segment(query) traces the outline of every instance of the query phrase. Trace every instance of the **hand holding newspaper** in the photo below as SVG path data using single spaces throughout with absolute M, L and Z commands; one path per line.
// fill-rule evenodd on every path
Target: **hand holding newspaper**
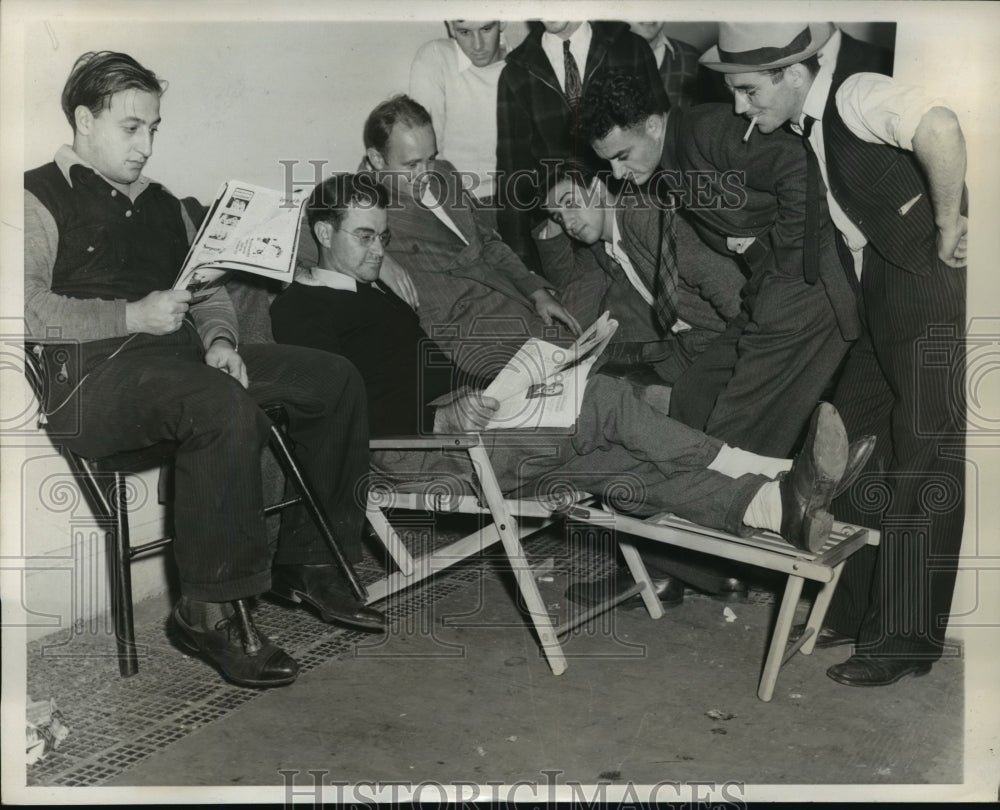
M 606 311 L 569 347 L 562 347 L 534 338 L 526 342 L 482 394 L 499 400 L 500 406 L 486 429 L 526 429 L 544 427 L 572 427 L 578 418 L 590 370 L 616 331 L 618 324 Z
M 194 240 L 173 288 L 192 291 L 194 302 L 207 297 L 214 288 L 224 283 L 232 271 L 243 271 L 291 282 L 294 273 L 300 223 L 305 197 L 301 190 L 287 193 L 233 180 L 222 184 L 214 202 Z

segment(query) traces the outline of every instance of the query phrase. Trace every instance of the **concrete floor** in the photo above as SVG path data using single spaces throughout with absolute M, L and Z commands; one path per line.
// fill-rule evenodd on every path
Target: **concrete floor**
M 292 686 L 262 693 L 228 686 L 202 663 L 184 657 L 165 641 L 165 602 L 156 599 L 137 606 L 139 637 L 151 647 L 138 676 L 120 682 L 112 661 L 66 663 L 39 655 L 38 644 L 29 646 L 29 691 L 36 697 L 56 697 L 77 744 L 29 771 L 29 784 L 132 786 L 294 786 L 307 792 L 318 770 L 324 783 L 403 780 L 412 782 L 652 785 L 668 781 L 760 785 L 859 785 L 954 784 L 963 780 L 963 663 L 959 657 L 939 662 L 928 676 L 880 689 L 850 689 L 827 679 L 824 669 L 847 656 L 845 647 L 797 657 L 782 670 L 772 702 L 759 701 L 755 692 L 774 610 L 773 593 L 755 587 L 749 602 L 730 605 L 737 620 L 726 622 L 723 604 L 696 593 L 656 622 L 642 611 L 611 611 L 578 631 L 564 645 L 571 662 L 565 674 L 553 677 L 510 595 L 509 574 L 489 562 L 477 562 L 389 605 L 393 627 L 385 637 L 337 631 L 305 613 L 263 603 L 257 621 L 308 666 Z M 549 605 L 562 605 L 564 572 L 540 586 Z

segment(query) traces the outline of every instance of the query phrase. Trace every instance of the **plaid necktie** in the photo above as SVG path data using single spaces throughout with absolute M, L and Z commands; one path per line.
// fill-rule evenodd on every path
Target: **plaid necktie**
M 806 283 L 815 284 L 818 278 L 820 226 L 820 170 L 817 158 L 809 139 L 815 119 L 807 115 L 803 122 L 803 140 L 807 155 L 806 197 L 803 254 L 803 272 Z
M 564 39 L 563 43 L 565 74 L 565 94 L 571 106 L 575 108 L 578 104 L 582 91 L 582 81 L 577 63 L 570 49 L 570 42 Z
M 666 210 L 661 209 L 659 216 L 659 241 L 657 249 L 657 260 L 655 266 L 652 292 L 654 311 L 665 335 L 668 335 L 678 318 L 676 303 L 678 280 L 678 269 L 675 225 L 672 215 L 668 223 Z

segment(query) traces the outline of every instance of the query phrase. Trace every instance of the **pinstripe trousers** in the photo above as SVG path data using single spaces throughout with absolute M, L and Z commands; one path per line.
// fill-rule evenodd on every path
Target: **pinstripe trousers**
M 927 275 L 917 275 L 885 262 L 869 245 L 865 250 L 862 280 L 861 312 L 866 331 L 850 353 L 833 399 L 852 438 L 871 433 L 879 440 L 869 465 L 853 487 L 833 503 L 836 518 L 881 529 L 881 546 L 867 546 L 848 561 L 826 620 L 828 626 L 858 638 L 857 655 L 937 659 L 945 652 L 944 637 L 955 583 L 964 522 L 965 439 L 964 390 L 966 273 L 935 261 Z
M 368 432 L 364 388 L 357 370 L 344 358 L 318 350 L 278 345 L 246 345 L 239 347 L 251 382 L 246 390 L 231 376 L 204 364 L 200 340 L 188 323 L 177 332 L 166 336 L 137 335 L 121 353 L 95 366 L 81 387 L 75 405 L 52 416 L 49 426 L 61 435 L 58 440 L 84 456 L 97 457 L 167 441 L 177 442 L 172 511 L 175 541 L 173 546 L 184 596 L 203 601 L 225 601 L 259 594 L 269 589 L 271 563 L 333 563 L 333 557 L 301 505 L 283 511 L 277 551 L 268 542 L 263 513 L 261 452 L 269 437 L 270 422 L 258 405 L 283 403 L 289 418 L 289 434 L 304 472 L 311 481 L 348 558 L 358 560 L 364 507 L 354 495 L 368 468 Z

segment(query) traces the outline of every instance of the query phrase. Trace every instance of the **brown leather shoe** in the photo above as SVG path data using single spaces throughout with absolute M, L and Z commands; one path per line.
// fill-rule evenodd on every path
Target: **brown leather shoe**
M 206 604 L 182 598 L 171 613 L 178 643 L 187 653 L 200 658 L 213 666 L 229 681 L 240 686 L 259 688 L 277 687 L 292 683 L 298 675 L 298 665 L 289 655 L 257 630 L 246 612 L 246 626 L 242 628 L 238 617 L 227 604 L 223 617 L 210 625 L 203 618 L 211 612 L 203 609 Z M 217 614 L 219 607 L 212 604 Z
M 917 677 L 925 675 L 931 671 L 932 661 L 899 657 L 871 657 L 854 655 L 844 662 L 830 667 L 826 672 L 829 677 L 839 683 L 850 686 L 871 687 L 890 685 L 909 675 Z
M 345 623 L 364 630 L 385 631 L 387 620 L 383 613 L 367 606 L 361 602 L 351 593 L 345 576 L 336 564 L 313 564 L 290 565 L 273 565 L 271 593 L 283 599 L 296 603 L 306 602 L 318 611 L 323 621 Z
M 791 468 L 780 481 L 782 507 L 781 536 L 793 545 L 804 550 L 818 551 L 828 539 L 833 523 L 833 515 L 828 511 L 836 487 L 844 476 L 848 455 L 848 441 L 843 423 L 835 408 L 830 403 L 821 403 L 814 412 L 803 448 L 795 458 Z

